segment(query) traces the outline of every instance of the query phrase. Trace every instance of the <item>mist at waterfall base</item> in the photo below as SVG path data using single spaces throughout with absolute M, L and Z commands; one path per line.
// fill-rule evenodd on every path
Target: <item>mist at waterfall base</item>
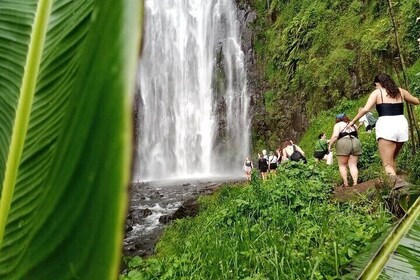
M 133 182 L 223 176 L 232 177 L 243 176 L 242 164 L 250 149 L 250 134 L 249 99 L 246 86 L 247 82 L 244 55 L 241 49 L 240 26 L 236 16 L 236 8 L 233 0 L 145 0 L 145 26 L 142 56 L 139 63 L 138 86 L 140 94 L 138 109 L 138 137 Z

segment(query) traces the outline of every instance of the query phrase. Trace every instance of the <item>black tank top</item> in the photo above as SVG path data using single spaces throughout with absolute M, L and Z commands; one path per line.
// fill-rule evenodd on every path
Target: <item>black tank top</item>
M 345 132 L 343 131 L 339 133 L 338 139 L 340 139 L 346 136 L 352 136 L 356 138 L 358 138 L 358 134 L 357 130 L 354 130 L 350 132 Z
M 383 103 L 383 100 L 382 91 L 380 88 L 381 93 L 381 97 L 382 103 L 376 105 L 376 109 L 378 113 L 379 117 L 384 116 L 390 116 L 403 115 L 404 113 L 404 104 L 403 102 L 399 103 Z
M 338 140 L 344 137 L 349 136 L 351 137 L 349 138 L 358 138 L 358 134 L 357 130 L 355 126 L 353 126 L 349 128 L 347 128 L 347 122 L 346 125 L 340 132 L 337 139 Z M 348 130 L 351 129 L 351 131 Z M 343 120 L 342 122 L 344 122 Z

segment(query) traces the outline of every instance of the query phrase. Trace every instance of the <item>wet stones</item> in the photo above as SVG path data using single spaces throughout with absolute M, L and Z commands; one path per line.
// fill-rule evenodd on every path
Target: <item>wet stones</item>
M 190 198 L 183 203 L 173 214 L 165 215 L 164 215 L 159 218 L 159 222 L 165 224 L 169 223 L 171 221 L 187 217 L 192 217 L 197 215 L 199 211 L 199 206 L 197 202 L 197 197 L 192 197 L 194 198 Z
M 141 222 L 141 220 L 153 214 L 153 212 L 148 208 L 144 208 L 146 209 L 135 210 L 137 209 L 131 209 L 128 214 L 126 222 L 126 232 L 133 230 L 133 226 L 136 224 L 142 223 Z

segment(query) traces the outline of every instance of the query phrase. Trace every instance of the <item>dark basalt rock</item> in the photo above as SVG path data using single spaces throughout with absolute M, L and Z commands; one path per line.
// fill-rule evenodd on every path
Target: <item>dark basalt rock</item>
M 187 200 L 172 214 L 168 215 L 164 215 L 159 218 L 159 222 L 166 224 L 174 220 L 183 218 L 188 217 L 192 217 L 197 215 L 199 211 L 199 206 L 197 202 L 197 197 L 192 197 Z
M 140 211 L 140 217 L 143 218 L 147 217 L 148 216 L 152 215 L 152 211 L 148 208 L 146 208 Z

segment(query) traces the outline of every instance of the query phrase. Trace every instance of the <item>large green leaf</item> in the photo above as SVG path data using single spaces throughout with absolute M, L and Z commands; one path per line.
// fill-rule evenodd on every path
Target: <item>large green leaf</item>
M 402 238 L 393 254 L 390 257 L 384 267 L 378 279 L 420 279 L 420 220 L 418 217 L 412 226 L 405 236 Z
M 359 279 L 385 279 L 420 279 L 420 221 L 419 217 L 420 213 L 420 198 L 418 198 L 384 242 L 380 249 L 364 270 Z
M 101 1 L 85 0 L 0 0 L 0 178 L 1 182 L 0 213 L 0 279 L 112 279 L 117 277 L 121 250 L 130 170 L 132 138 L 131 105 L 139 43 L 142 0 Z

